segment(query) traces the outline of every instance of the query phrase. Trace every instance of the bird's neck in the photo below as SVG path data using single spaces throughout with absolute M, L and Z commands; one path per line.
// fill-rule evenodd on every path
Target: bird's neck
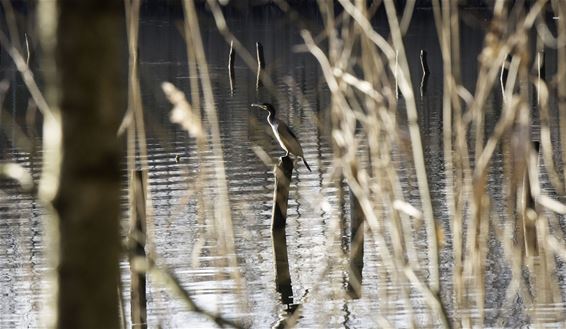
M 271 113 L 269 113 L 267 119 L 268 123 L 272 125 L 275 125 L 277 123 L 277 119 L 274 117 L 276 116 Z

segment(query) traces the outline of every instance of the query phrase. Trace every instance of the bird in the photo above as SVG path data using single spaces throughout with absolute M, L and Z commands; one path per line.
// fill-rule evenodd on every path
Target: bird
M 269 112 L 267 119 L 268 122 L 272 128 L 274 134 L 280 145 L 286 152 L 286 157 L 291 154 L 302 159 L 309 172 L 311 172 L 311 169 L 304 157 L 302 148 L 299 141 L 297 137 L 293 132 L 287 125 L 286 123 L 281 120 L 277 119 L 276 115 L 276 111 L 273 105 L 266 103 L 258 104 L 254 103 L 250 105 L 252 106 Z

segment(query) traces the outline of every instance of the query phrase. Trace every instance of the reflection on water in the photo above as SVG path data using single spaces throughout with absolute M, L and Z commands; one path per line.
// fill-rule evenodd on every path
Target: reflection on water
M 262 89 L 256 91 L 256 77 L 236 55 L 232 94 L 227 67 L 229 48 L 212 25 L 208 14 L 202 14 L 203 34 L 218 111 L 233 218 L 239 269 L 227 267 L 216 251 L 217 244 L 208 231 L 208 223 L 198 221 L 197 196 L 186 193 L 201 169 L 197 164 L 195 142 L 168 120 L 169 105 L 160 89 L 162 81 L 169 81 L 188 92 L 190 78 L 186 61 L 185 46 L 177 27 L 178 17 L 148 18 L 142 21 L 140 36 L 140 72 L 148 129 L 148 165 L 157 250 L 163 265 L 173 269 L 185 288 L 194 295 L 197 303 L 233 319 L 242 319 L 251 329 L 277 326 L 290 314 L 300 327 L 349 328 L 373 328 L 381 326 L 376 314 L 385 314 L 395 327 L 411 326 L 403 302 L 379 303 L 383 293 L 398 293 L 400 286 L 377 286 L 385 275 L 385 268 L 370 236 L 366 238 L 360 275 L 361 296 L 348 296 L 349 280 L 346 257 L 344 264 L 328 264 L 339 253 L 349 254 L 350 230 L 341 223 L 341 212 L 349 219 L 349 207 L 341 207 L 340 195 L 343 191 L 349 205 L 348 192 L 336 189 L 330 172 L 332 157 L 326 130 L 315 123 L 318 112 L 324 118 L 329 100 L 317 63 L 309 54 L 292 52 L 294 45 L 302 43 L 298 33 L 274 12 L 267 11 L 234 16 L 228 23 L 244 46 L 253 54 L 257 40 L 263 44 L 267 73 L 275 82 L 278 98 Z M 42 250 L 42 210 L 34 199 L 19 193 L 14 185 L 2 181 L 0 196 L 0 327 L 39 327 L 39 316 L 46 288 L 43 280 L 47 265 Z M 430 74 L 418 100 L 420 124 L 435 214 L 446 225 L 447 215 L 442 147 L 442 64 L 431 11 L 417 11 L 406 38 L 415 91 L 420 88 L 422 74 L 420 51 L 426 49 Z M 273 249 L 270 223 L 274 180 L 271 166 L 264 163 L 253 153 L 252 147 L 261 146 L 274 161 L 283 154 L 271 135 L 264 112 L 252 110 L 248 105 L 254 102 L 271 102 L 279 105 L 279 117 L 290 124 L 301 140 L 305 155 L 313 170 L 312 174 L 300 165 L 294 172 L 290 191 L 286 234 L 274 237 L 287 249 Z M 505 297 L 511 274 L 509 268 L 500 262 L 503 247 L 491 236 L 487 268 L 486 325 L 520 326 L 530 321 L 523 301 Z M 211 326 L 208 320 L 187 310 L 184 304 L 153 283 L 148 281 L 148 315 L 150 326 L 204 328 Z M 477 68 L 477 58 L 483 39 L 480 28 L 463 26 L 462 74 L 465 86 L 473 90 Z M 15 133 L 14 124 L 1 117 L 0 154 L 2 161 L 14 161 L 30 169 L 37 179 L 41 160 L 20 151 L 11 143 Z M 12 82 L 4 109 L 20 123 L 24 123 L 27 94 L 13 67 L 3 63 L 0 75 Z M 446 238 L 441 254 L 442 297 L 450 307 L 452 292 L 452 257 L 450 239 Z M 400 179 L 409 200 L 418 204 L 416 180 L 398 155 Z M 409 291 L 417 323 L 429 323 L 428 309 L 420 293 Z M 495 170 L 489 176 L 495 207 L 505 207 L 500 188 L 502 173 Z M 230 274 L 239 270 L 244 279 L 248 300 L 243 306 Z M 489 123 L 500 114 L 501 95 L 495 92 L 486 108 Z M 549 304 L 537 309 L 554 321 L 563 304 Z M 418 250 L 427 250 L 424 235 L 415 234 Z M 205 166 L 214 167 L 214 154 L 203 154 Z M 279 257 L 286 260 L 286 267 L 276 267 L 273 261 Z M 560 288 L 564 292 L 564 268 L 560 267 Z M 554 60 L 549 52 L 547 71 L 553 71 Z M 121 265 L 126 283 L 128 267 L 125 258 Z M 497 169 L 502 160 L 500 153 L 494 159 Z M 386 31 L 386 23 L 380 22 L 377 30 Z M 301 311 L 291 315 L 299 303 Z

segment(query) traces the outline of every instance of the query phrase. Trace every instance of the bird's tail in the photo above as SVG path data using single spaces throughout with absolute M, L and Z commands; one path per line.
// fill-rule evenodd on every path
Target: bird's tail
M 310 167 L 304 158 L 302 158 L 303 162 L 309 171 L 310 172 L 312 172 Z

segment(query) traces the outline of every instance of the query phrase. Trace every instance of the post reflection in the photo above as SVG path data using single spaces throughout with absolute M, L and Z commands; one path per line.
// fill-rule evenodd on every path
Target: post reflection
M 279 164 L 275 166 L 274 170 L 275 180 L 272 217 L 272 244 L 274 256 L 275 270 L 275 279 L 276 291 L 281 295 L 281 303 L 284 307 L 284 313 L 279 315 L 279 319 L 273 326 L 273 328 L 286 328 L 289 317 L 294 314 L 299 305 L 294 303 L 292 285 L 289 267 L 287 244 L 286 233 L 285 228 L 287 212 L 289 189 L 294 164 L 291 158 L 287 156 L 281 158 Z
M 286 235 L 284 227 L 272 231 L 273 250 L 275 262 L 275 279 L 276 291 L 281 295 L 281 303 L 284 307 L 283 314 L 279 314 L 279 319 L 273 326 L 273 328 L 285 328 L 289 317 L 293 315 L 297 309 L 298 305 L 294 303 L 292 284 L 289 267 Z
M 348 283 L 347 287 L 349 296 L 353 299 L 357 299 L 361 298 L 362 274 L 363 269 L 364 245 L 364 216 L 359 201 L 350 189 L 351 222 L 350 232 L 351 240 L 350 252 L 349 271 Z

